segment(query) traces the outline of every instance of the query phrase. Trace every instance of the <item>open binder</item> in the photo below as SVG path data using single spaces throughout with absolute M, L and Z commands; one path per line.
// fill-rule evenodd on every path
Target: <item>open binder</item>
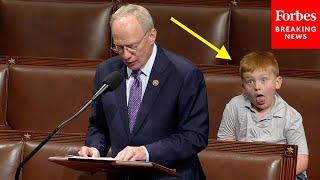
M 124 175 L 140 174 L 151 175 L 179 176 L 179 173 L 175 169 L 171 169 L 152 162 L 138 161 L 120 161 L 110 157 L 104 158 L 94 158 L 88 157 L 88 158 L 76 156 L 55 156 L 53 157 L 49 157 L 48 160 L 57 164 L 76 170 L 80 171 L 84 171 L 92 173 L 100 172 L 115 173 L 120 173 Z

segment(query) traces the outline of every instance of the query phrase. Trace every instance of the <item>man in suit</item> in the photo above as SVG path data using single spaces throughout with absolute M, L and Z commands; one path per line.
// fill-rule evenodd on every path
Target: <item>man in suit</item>
M 197 154 L 207 146 L 208 140 L 208 117 L 207 98 L 205 82 L 201 71 L 193 65 L 190 61 L 183 57 L 158 47 L 155 43 L 157 32 L 154 27 L 152 17 L 144 7 L 130 4 L 123 6 L 112 15 L 110 22 L 114 45 L 111 49 L 120 56 L 110 58 L 97 67 L 95 79 L 95 92 L 101 87 L 103 79 L 106 75 L 114 71 L 118 71 L 126 78 L 114 92 L 107 93 L 94 103 L 85 145 L 80 150 L 78 155 L 95 157 L 106 156 L 110 147 L 112 151 L 112 156 L 124 161 L 133 161 L 140 160 L 154 162 L 177 170 L 180 174 L 179 179 L 205 179 Z M 161 177 L 165 180 L 170 177 Z

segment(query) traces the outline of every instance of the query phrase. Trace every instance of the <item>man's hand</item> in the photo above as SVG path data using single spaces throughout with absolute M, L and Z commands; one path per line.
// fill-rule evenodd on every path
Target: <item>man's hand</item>
M 97 158 L 95 157 L 100 157 L 100 153 L 99 152 L 96 148 L 92 147 L 82 146 L 80 150 L 81 151 L 78 151 L 79 156 L 88 157 L 92 157 Z
M 146 153 L 145 149 L 142 146 L 138 147 L 128 146 L 123 149 L 123 150 L 119 152 L 115 158 L 119 160 L 126 161 L 139 161 L 137 160 L 145 161 L 147 156 Z

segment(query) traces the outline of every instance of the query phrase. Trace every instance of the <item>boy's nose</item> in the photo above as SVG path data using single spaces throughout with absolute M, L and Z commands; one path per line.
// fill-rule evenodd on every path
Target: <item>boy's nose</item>
M 255 83 L 255 88 L 256 90 L 260 90 L 262 86 L 261 82 L 257 81 Z

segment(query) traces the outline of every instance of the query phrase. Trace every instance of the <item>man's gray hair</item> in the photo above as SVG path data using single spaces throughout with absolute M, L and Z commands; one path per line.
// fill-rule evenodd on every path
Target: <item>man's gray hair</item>
M 112 24 L 116 19 L 127 16 L 132 15 L 136 17 L 140 25 L 145 33 L 149 31 L 153 28 L 154 28 L 153 20 L 148 10 L 145 8 L 141 6 L 132 4 L 129 4 L 122 6 L 111 16 L 110 24 L 112 27 Z

